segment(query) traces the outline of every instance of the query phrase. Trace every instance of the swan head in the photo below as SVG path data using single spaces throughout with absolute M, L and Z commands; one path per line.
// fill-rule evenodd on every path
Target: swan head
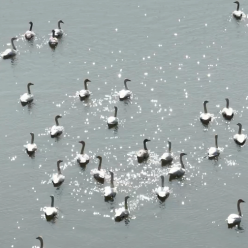
M 240 200 L 239 198 L 238 203 L 245 203 L 245 201 L 241 199 Z
M 241 123 L 236 124 L 240 127 L 242 127 Z
M 55 118 L 58 119 L 63 117 L 61 115 L 57 115 Z
M 96 156 L 96 158 L 99 158 L 97 159 L 102 160 L 102 157 L 100 156 Z
M 63 160 L 59 160 L 58 159 L 57 164 L 61 164 L 59 163 L 63 162 Z
M 44 239 L 40 236 L 35 239 L 37 239 L 41 241 Z
M 210 101 L 204 101 L 204 104 L 206 104 Z
M 181 157 L 188 154 L 184 153 L 180 153 L 180 157 Z
M 59 23 L 63 23 L 63 24 L 65 23 L 61 20 L 59 20 Z
M 31 83 L 28 83 L 27 87 L 28 85 L 28 87 L 35 84 Z
M 235 1 L 234 3 L 239 4 L 239 1 Z
M 89 79 L 85 79 L 84 83 L 91 82 Z
M 125 78 L 124 83 L 131 81 L 130 79 L 126 79 Z
M 145 138 L 144 143 L 151 141 L 152 140 L 146 139 Z
M 13 37 L 12 39 L 11 37 L 11 41 L 17 40 L 18 38 L 17 37 Z
M 127 196 L 126 196 L 125 199 L 126 202 L 127 200 L 128 199 L 131 197 Z
M 32 25 L 33 25 L 33 22 L 30 21 L 29 24 Z
M 80 144 L 85 145 L 85 142 L 83 141 L 79 141 L 79 143 L 82 143 Z

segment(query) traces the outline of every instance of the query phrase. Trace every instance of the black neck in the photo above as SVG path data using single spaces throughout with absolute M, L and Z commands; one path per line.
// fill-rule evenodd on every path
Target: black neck
M 38 238 L 40 241 L 40 248 L 43 248 L 43 239 L 42 238 Z
M 58 118 L 60 117 L 56 116 L 55 118 L 56 126 L 59 126 Z
M 241 213 L 240 204 L 242 202 L 238 201 L 237 206 L 238 212 L 240 217 L 241 215 L 242 217 Z
M 14 50 L 16 50 L 16 48 L 14 44 L 14 40 L 12 39 L 11 38 L 11 43 Z
M 218 135 L 215 135 L 215 145 L 217 149 L 218 147 Z
M 32 31 L 33 23 L 31 21 L 30 25 L 30 29 L 28 30 Z
M 229 99 L 226 99 L 226 108 L 229 108 Z
M 117 117 L 117 107 L 115 107 L 115 112 L 114 117 Z
M 237 6 L 237 11 L 239 11 L 239 10 L 240 5 L 238 1 Z
M 102 158 L 101 157 L 97 158 L 99 159 L 99 163 L 98 168 L 99 172 L 101 170 Z
M 168 141 L 168 152 L 171 153 L 171 143 L 172 142 Z
M 84 82 L 85 90 L 88 90 L 87 83 L 86 79 Z
M 111 173 L 111 188 L 114 188 L 114 175 L 115 174 Z
M 144 146 L 144 150 L 148 150 L 146 144 L 147 141 L 143 141 Z
M 127 203 L 128 197 L 126 197 L 125 200 L 125 210 L 128 210 L 128 206 Z
M 82 142 L 81 154 L 84 154 L 85 142 Z
M 182 159 L 183 155 L 180 155 L 180 159 L 181 167 L 184 168 L 185 168 L 184 164 Z
M 239 129 L 238 134 L 241 134 L 242 129 L 242 125 L 240 123 L 239 125 Z
M 57 164 L 58 174 L 62 174 L 61 173 L 60 165 L 61 161 L 58 161 Z
M 164 176 L 161 176 L 161 185 L 163 189 L 164 187 Z
M 124 81 L 124 85 L 126 90 L 128 90 L 127 83 L 128 82 Z
M 28 93 L 29 94 L 31 94 L 30 85 L 30 84 L 27 85 Z
M 31 133 L 31 144 L 35 143 L 34 142 L 34 135 L 35 134 Z
M 54 198 L 55 197 L 51 196 L 51 207 L 54 207 Z
M 61 23 L 59 20 L 58 24 L 58 28 L 61 29 L 60 23 Z
M 207 105 L 206 107 L 207 103 L 208 102 L 204 102 L 204 113 L 208 113 L 207 110 Z

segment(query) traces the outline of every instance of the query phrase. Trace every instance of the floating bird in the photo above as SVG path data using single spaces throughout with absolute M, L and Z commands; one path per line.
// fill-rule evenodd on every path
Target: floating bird
M 52 31 L 52 35 L 49 39 L 49 45 L 54 48 L 55 47 L 58 45 L 58 40 L 55 35 L 55 31 L 53 29 Z
M 45 214 L 47 220 L 51 220 L 52 219 L 56 216 L 58 212 L 57 208 L 54 207 L 54 197 L 53 195 L 49 196 L 51 197 L 51 207 L 44 207 L 43 210 Z
M 159 187 L 156 189 L 155 190 L 156 193 L 158 198 L 160 199 L 158 200 L 164 201 L 168 198 L 170 194 L 170 190 L 169 187 L 164 187 L 164 177 L 162 174 L 161 179 L 161 187 Z
M 37 146 L 34 142 L 34 133 L 31 132 L 30 134 L 31 136 L 31 143 L 29 143 L 23 146 L 25 147 L 28 154 L 31 155 L 37 150 Z
M 35 35 L 36 34 L 32 31 L 33 23 L 34 22 L 29 22 L 30 26 L 30 28 L 27 32 L 26 30 L 25 37 L 28 41 L 29 40 L 33 39 Z
M 233 118 L 234 114 L 234 113 L 233 109 L 229 107 L 229 100 L 228 98 L 224 99 L 226 100 L 226 106 L 227 107 L 223 108 L 222 112 L 221 112 L 224 118 L 228 120 L 231 120 Z
M 111 179 L 110 186 L 107 186 L 106 185 L 104 194 L 105 200 L 113 199 L 116 195 L 117 191 L 115 187 L 114 186 L 114 176 L 113 172 L 110 171 L 111 177 Z
M 115 221 L 119 222 L 120 221 L 128 217 L 130 213 L 129 212 L 127 202 L 127 200 L 131 197 L 127 196 L 125 198 L 125 207 L 120 208 L 115 210 Z
M 84 141 L 80 141 L 78 142 L 82 144 L 81 154 L 78 154 L 77 156 L 77 160 L 80 165 L 84 165 L 88 164 L 90 159 L 88 155 L 86 154 L 84 154 L 85 143 Z
M 115 126 L 118 125 L 117 112 L 118 108 L 115 106 L 114 105 L 115 111 L 115 112 L 114 116 L 110 116 L 107 120 L 108 127 L 110 128 Z
M 220 149 L 218 147 L 218 135 L 215 135 L 215 147 L 213 147 L 209 148 L 208 154 L 208 158 L 211 159 L 218 157 L 220 153 Z
M 200 119 L 203 124 L 209 124 L 210 120 L 211 122 L 212 116 L 211 114 L 207 112 L 207 108 L 206 106 L 208 102 L 209 101 L 204 101 L 203 105 L 204 107 L 204 114 L 203 112 L 200 116 Z
M 55 121 L 56 125 L 53 125 L 50 131 L 51 137 L 55 137 L 61 135 L 64 129 L 63 126 L 60 126 L 58 120 L 59 118 L 63 118 L 62 117 L 61 115 L 57 115 L 55 118 Z
M 166 152 L 161 156 L 160 160 L 162 163 L 163 164 L 168 164 L 172 162 L 173 160 L 173 154 L 171 152 L 171 143 L 172 142 L 168 141 L 168 152 Z
M 184 155 L 188 155 L 185 153 L 181 153 L 180 156 L 180 164 L 176 164 L 174 167 L 170 168 L 169 173 L 168 173 L 170 176 L 170 180 L 176 178 L 182 177 L 185 173 L 185 168 L 182 158 Z
M 126 79 L 125 78 L 124 83 L 125 89 L 121 90 L 119 93 L 119 99 L 122 100 L 129 98 L 130 98 L 130 97 L 132 93 L 128 88 L 127 86 L 127 82 L 132 80 Z
M 20 101 L 22 105 L 25 105 L 33 101 L 33 97 L 34 97 L 31 93 L 30 86 L 35 84 L 31 83 L 28 83 L 27 85 L 28 93 L 24 93 L 20 98 Z
M 239 1 L 238 1 L 233 2 L 237 4 L 237 10 L 233 11 L 233 16 L 237 19 L 239 20 L 242 19 L 243 16 L 245 18 L 246 17 L 245 13 L 239 10 L 240 5 Z
M 150 141 L 151 140 L 146 139 L 143 141 L 144 149 L 139 150 L 136 155 L 137 155 L 138 162 L 141 162 L 145 160 L 149 157 L 148 149 L 147 148 L 146 143 Z
M 65 177 L 66 176 L 62 175 L 60 167 L 60 163 L 64 161 L 60 160 L 58 160 L 57 163 L 57 167 L 58 173 L 53 174 L 52 178 L 52 182 L 54 186 L 54 187 L 58 187 L 59 186 L 64 182 L 65 178 Z
M 63 30 L 61 28 L 60 24 L 63 23 L 63 24 L 65 23 L 61 20 L 59 20 L 58 23 L 58 29 L 54 29 L 55 33 L 55 37 L 61 37 L 63 34 Z
M 99 164 L 97 169 L 93 169 L 92 172 L 95 179 L 101 183 L 104 183 L 105 176 L 105 172 L 102 168 L 101 170 L 102 161 L 102 157 L 100 156 L 95 157 L 99 159 Z
M 12 57 L 16 55 L 17 54 L 17 50 L 14 44 L 14 40 L 18 40 L 16 39 L 18 38 L 15 37 L 11 38 L 11 42 L 12 48 L 11 50 L 10 48 L 5 50 L 1 55 L 1 56 L 3 59 L 7 59 Z
M 43 248 L 43 238 L 40 236 L 35 239 L 38 239 L 40 242 L 40 248 Z
M 247 135 L 243 134 L 241 134 L 242 129 L 242 125 L 240 123 L 236 124 L 240 127 L 239 128 L 238 134 L 235 134 L 234 137 L 233 136 L 235 142 L 240 145 L 244 145 L 245 141 L 246 143 Z
M 89 97 L 90 95 L 90 90 L 89 92 L 87 83 L 92 81 L 88 80 L 90 79 L 85 79 L 84 81 L 84 85 L 85 89 L 81 90 L 79 93 L 80 100 L 83 100 Z
M 230 214 L 227 219 L 228 225 L 230 227 L 234 227 L 232 226 L 238 225 L 239 227 L 242 217 L 240 206 L 240 203 L 244 202 L 242 203 L 246 202 L 245 201 L 241 199 L 239 199 L 237 203 L 238 214 Z

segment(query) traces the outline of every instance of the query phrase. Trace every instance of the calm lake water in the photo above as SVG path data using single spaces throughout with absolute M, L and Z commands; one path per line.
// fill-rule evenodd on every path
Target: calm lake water
M 240 198 L 248 202 L 247 191 L 248 182 L 247 159 L 247 145 L 240 147 L 234 143 L 233 136 L 238 130 L 237 122 L 243 123 L 244 133 L 248 133 L 247 71 L 248 57 L 248 20 L 236 21 L 230 13 L 237 8 L 233 1 L 161 1 L 136 0 L 120 1 L 109 0 L 103 1 L 27 1 L 3 1 L 1 5 L 1 52 L 6 49 L 11 37 L 18 36 L 17 46 L 18 54 L 14 60 L 0 60 L 1 90 L 0 95 L 1 113 L 1 157 L 0 191 L 1 199 L 0 217 L 1 247 L 14 247 L 21 248 L 38 246 L 39 242 L 35 238 L 40 235 L 44 238 L 45 247 L 119 247 L 210 247 L 217 248 L 238 246 L 247 248 L 248 208 L 247 202 L 241 205 L 243 216 L 240 229 L 228 229 L 225 220 L 230 213 L 237 213 L 236 202 Z M 159 158 L 166 149 L 169 138 L 177 161 L 181 151 L 188 154 L 185 158 L 186 173 L 183 179 L 169 182 L 167 174 L 170 166 L 160 167 Z M 103 185 L 97 184 L 90 171 L 98 166 L 97 155 L 103 156 L 103 168 L 114 171 L 118 193 L 113 203 L 105 202 L 103 196 L 104 186 L 109 185 L 109 180 Z M 114 209 L 121 207 L 126 194 L 130 196 L 129 204 L 131 215 L 130 223 L 114 223 Z M 56 223 L 46 222 L 41 208 L 50 205 L 50 194 L 55 194 L 55 205 L 60 209 Z M 52 50 L 47 43 L 51 32 L 61 18 L 65 23 L 61 25 L 65 33 L 56 49 Z M 165 175 L 165 183 L 173 192 L 164 204 L 158 201 L 153 190 L 160 185 L 160 175 Z M 62 171 L 66 178 L 64 184 L 58 189 L 54 188 L 50 179 L 56 168 L 58 158 L 64 161 Z M 219 145 L 223 150 L 218 161 L 210 161 L 205 157 L 209 147 L 214 145 L 214 136 L 217 132 L 219 136 Z M 79 140 L 86 140 L 85 152 L 92 158 L 84 171 L 74 159 L 81 148 Z M 216 117 L 207 129 L 200 123 L 199 116 L 203 109 L 203 100 L 209 100 L 208 109 Z M 135 152 L 140 149 L 144 138 L 152 139 L 147 145 L 150 152 L 150 159 L 141 165 L 137 163 Z M 60 124 L 66 129 L 60 139 L 52 139 L 48 132 L 57 114 L 61 114 Z M 116 93 L 123 88 L 123 78 L 130 78 L 129 87 L 134 96 L 129 102 L 120 102 Z M 26 92 L 27 82 L 35 83 L 31 89 L 36 99 L 31 105 L 23 107 L 19 101 L 20 95 Z M 30 132 L 34 132 L 38 149 L 34 158 L 27 157 L 23 145 L 30 141 Z M 230 106 L 236 110 L 233 120 L 227 123 L 219 113 L 225 105 L 225 97 L 230 98 Z M 81 102 L 75 93 L 84 88 L 83 82 L 85 78 L 90 78 L 89 88 L 92 93 L 88 101 Z M 114 106 L 118 106 L 119 128 L 109 130 L 106 123 L 107 117 L 113 115 Z M 33 21 L 36 37 L 33 42 L 27 42 L 22 36 L 29 27 L 28 21 Z M 240 6 L 248 14 L 248 4 L 243 1 Z

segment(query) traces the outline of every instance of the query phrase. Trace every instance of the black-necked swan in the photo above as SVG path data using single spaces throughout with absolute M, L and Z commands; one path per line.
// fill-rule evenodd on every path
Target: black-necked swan
M 146 139 L 145 138 L 143 142 L 144 148 L 144 149 L 139 150 L 136 155 L 137 155 L 137 158 L 139 162 L 141 162 L 149 157 L 148 149 L 147 148 L 146 143 L 150 141 L 151 140 Z
M 172 162 L 173 160 L 173 154 L 171 152 L 171 143 L 172 142 L 168 141 L 168 152 L 166 152 L 161 156 L 160 160 L 162 163 L 163 164 L 167 164 Z
M 204 101 L 203 105 L 204 107 L 204 113 L 201 113 L 200 118 L 201 122 L 204 124 L 208 124 L 211 120 L 212 118 L 212 114 L 208 113 L 207 108 L 207 106 L 206 106 L 208 102 L 209 101 Z
M 242 19 L 243 16 L 245 18 L 246 17 L 245 13 L 239 10 L 240 5 L 239 1 L 238 1 L 233 2 L 237 4 L 237 10 L 233 11 L 233 16 L 237 19 L 239 20 Z
M 40 236 L 35 239 L 38 239 L 40 242 L 40 248 L 43 248 L 43 243 L 44 245 L 43 240 L 44 239 Z
M 119 222 L 120 221 L 128 217 L 130 213 L 128 209 L 127 200 L 131 197 L 127 196 L 126 195 L 125 200 L 124 207 L 120 208 L 115 210 L 115 221 Z
M 224 99 L 226 100 L 226 107 L 224 108 L 223 109 L 221 112 L 224 118 L 228 120 L 231 120 L 233 118 L 234 114 L 234 113 L 233 109 L 229 107 L 229 100 L 228 98 Z
M 95 157 L 99 159 L 99 164 L 97 169 L 93 169 L 92 172 L 95 179 L 101 183 L 104 183 L 105 175 L 105 169 L 104 171 L 101 167 L 102 163 L 102 157 L 100 156 Z
M 29 40 L 33 39 L 35 35 L 36 34 L 32 31 L 33 23 L 34 22 L 29 22 L 30 26 L 30 28 L 27 32 L 26 30 L 25 37 L 28 41 Z
M 231 226 L 238 225 L 239 227 L 242 217 L 240 206 L 240 203 L 244 203 L 245 201 L 241 199 L 239 199 L 237 203 L 238 214 L 230 214 L 227 219 L 228 225 Z
M 55 31 L 53 29 L 52 31 L 52 35 L 49 39 L 49 44 L 52 48 L 53 47 L 57 46 L 58 42 L 58 40 L 55 35 Z
M 32 83 L 28 83 L 27 86 L 28 93 L 24 93 L 22 96 L 21 94 L 20 101 L 23 105 L 24 103 L 24 105 L 33 101 L 33 97 L 34 97 L 31 93 L 30 86 L 35 85 Z
M 32 154 L 37 150 L 37 146 L 34 142 L 34 133 L 31 132 L 30 134 L 31 136 L 31 143 L 29 143 L 23 146 L 25 147 L 28 154 Z
M 112 199 L 116 196 L 117 190 L 115 186 L 114 188 L 114 173 L 110 171 L 111 177 L 111 179 L 110 186 L 106 186 L 104 191 L 104 195 L 105 199 Z
M 242 125 L 240 123 L 236 124 L 240 127 L 239 128 L 238 134 L 235 134 L 233 138 L 234 138 L 234 140 L 237 144 L 242 145 L 246 142 L 247 136 L 247 135 L 241 133 L 242 129 Z
M 18 40 L 16 39 L 18 38 L 15 37 L 11 38 L 11 40 L 12 49 L 10 48 L 5 50 L 1 55 L 1 56 L 3 59 L 7 59 L 12 57 L 16 55 L 17 54 L 17 50 L 14 44 L 14 40 Z
M 124 82 L 125 89 L 121 90 L 119 93 L 119 99 L 122 100 L 129 98 L 130 98 L 130 97 L 132 93 L 128 88 L 127 86 L 127 82 L 132 81 L 128 79 L 125 79 Z
M 63 30 L 61 28 L 60 24 L 63 23 L 63 24 L 65 23 L 61 20 L 59 20 L 58 23 L 58 29 L 54 29 L 55 31 L 55 37 L 61 37 L 63 34 Z
M 58 211 L 56 207 L 54 207 L 54 197 L 53 195 L 49 196 L 51 197 L 51 207 L 44 207 L 43 210 L 45 214 L 47 220 L 53 219 L 56 215 L 57 215 Z
M 77 160 L 79 164 L 84 165 L 88 164 L 90 159 L 90 157 L 86 154 L 84 153 L 85 143 L 84 141 L 80 141 L 78 142 L 82 144 L 81 153 L 77 155 Z
M 58 120 L 59 118 L 63 118 L 62 117 L 61 115 L 57 115 L 55 118 L 55 121 L 56 125 L 53 125 L 50 131 L 51 137 L 55 137 L 61 135 L 64 130 L 63 126 L 60 126 Z
M 66 176 L 62 175 L 60 167 L 60 163 L 64 161 L 61 160 L 58 160 L 57 163 L 57 168 L 58 172 L 54 174 L 53 174 L 52 178 L 52 182 L 54 186 L 54 187 L 58 187 L 59 186 L 64 182 L 65 178 L 65 177 Z
M 161 179 L 161 187 L 156 188 L 155 191 L 157 195 L 158 198 L 162 201 L 166 200 L 169 196 L 170 195 L 170 191 L 169 187 L 165 187 L 164 184 L 164 177 L 162 174 Z
M 90 79 L 85 79 L 84 82 L 84 88 L 86 89 L 84 89 L 79 92 L 79 96 L 81 100 L 83 100 L 90 96 L 90 90 L 89 92 L 87 83 L 92 81 L 88 80 Z
M 112 127 L 117 125 L 118 124 L 117 111 L 118 109 L 115 105 L 114 107 L 115 111 L 114 116 L 112 116 L 108 117 L 107 121 L 108 127 Z
M 180 156 L 180 164 L 176 164 L 174 167 L 170 168 L 169 172 L 168 174 L 170 175 L 170 179 L 182 177 L 185 173 L 185 168 L 182 158 L 184 155 L 188 155 L 185 153 L 181 153 Z
M 215 147 L 210 147 L 208 151 L 208 158 L 210 158 L 210 159 L 218 157 L 220 153 L 220 149 L 218 147 L 218 135 L 215 135 Z

